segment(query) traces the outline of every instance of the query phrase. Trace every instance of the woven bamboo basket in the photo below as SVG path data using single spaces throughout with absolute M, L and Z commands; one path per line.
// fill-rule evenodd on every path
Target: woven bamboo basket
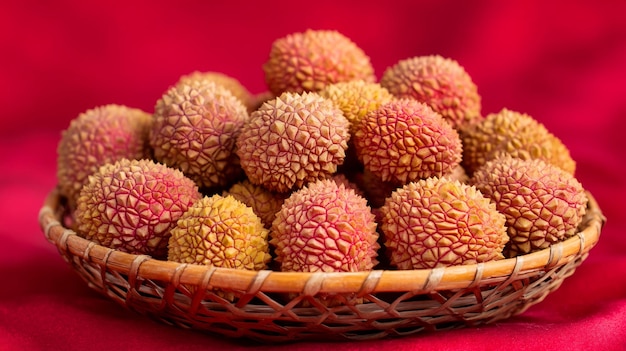
M 268 342 L 277 342 L 310 339 L 335 339 L 364 340 L 487 324 L 508 318 L 541 301 L 575 271 L 598 241 L 605 219 L 595 200 L 590 193 L 587 212 L 577 235 L 541 251 L 513 258 L 471 265 L 403 271 L 386 270 L 352 273 L 304 273 L 264 271 L 246 271 L 161 261 L 145 255 L 132 255 L 100 246 L 80 237 L 63 225 L 66 212 L 63 199 L 55 189 L 48 196 L 40 212 L 39 221 L 46 238 L 57 247 L 60 254 L 90 287 L 129 309 L 170 325 L 204 331 L 229 337 L 245 338 Z M 236 297 L 231 301 L 223 298 L 225 292 Z M 330 297 L 335 303 L 326 303 Z

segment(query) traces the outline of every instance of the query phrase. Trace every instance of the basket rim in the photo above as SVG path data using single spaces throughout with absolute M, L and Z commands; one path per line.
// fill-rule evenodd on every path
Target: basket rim
M 104 247 L 79 236 L 76 232 L 62 225 L 59 212 L 62 198 L 56 187 L 47 196 L 39 214 L 39 223 L 48 241 L 56 246 L 60 253 L 68 260 L 68 256 L 75 256 L 94 263 L 100 267 L 128 276 L 129 282 L 139 279 L 162 281 L 208 288 L 229 289 L 252 292 L 259 291 L 268 292 L 299 293 L 311 296 L 320 293 L 355 293 L 359 295 L 386 292 L 404 292 L 425 293 L 435 291 L 470 288 L 486 283 L 519 279 L 525 275 L 547 270 L 564 265 L 588 253 L 597 243 L 606 220 L 594 197 L 587 190 L 588 206 L 583 223 L 584 227 L 576 234 L 565 240 L 540 251 L 505 259 L 475 264 L 412 270 L 376 270 L 361 272 L 283 272 L 267 270 L 251 271 L 157 260 L 147 255 L 135 255 Z

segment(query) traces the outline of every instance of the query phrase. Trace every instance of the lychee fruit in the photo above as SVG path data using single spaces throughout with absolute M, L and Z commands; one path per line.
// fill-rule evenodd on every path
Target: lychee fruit
M 399 61 L 385 70 L 380 80 L 380 85 L 388 89 L 391 94 L 399 98 L 412 98 L 424 103 L 440 114 L 456 129 L 476 122 L 482 119 L 481 110 L 481 99 L 476 85 L 465 69 L 455 60 L 436 55 L 416 56 Z
M 252 208 L 253 212 L 263 221 L 265 228 L 270 228 L 276 214 L 280 210 L 285 198 L 289 195 L 282 193 L 272 192 L 260 185 L 252 184 L 249 180 L 245 179 L 232 185 L 228 190 L 224 191 L 222 195 L 225 196 L 230 195 L 239 201 Z
M 270 91 L 277 96 L 287 91 L 299 93 L 307 91 L 318 91 L 330 84 L 358 79 L 373 83 L 376 79 L 369 56 L 351 40 L 344 35 L 334 30 L 314 30 L 310 29 L 303 32 L 293 33 L 274 41 L 271 48 L 268 61 L 263 65 L 265 80 Z
M 179 171 L 147 159 L 139 160 L 123 159 L 113 164 L 106 164 L 90 177 L 80 192 L 75 213 L 78 235 L 107 247 L 134 254 L 148 254 L 160 259 L 167 255 L 167 247 L 171 229 L 175 226 L 178 219 L 192 204 L 202 198 L 197 185 Z
M 57 151 L 57 180 L 60 193 L 68 199 L 70 206 L 74 207 L 81 188 L 87 181 L 88 176 L 96 172 L 100 166 L 117 161 L 123 158 L 138 159 L 150 157 L 151 151 L 148 141 L 148 135 L 152 120 L 151 115 L 139 109 L 114 104 L 110 104 L 87 110 L 71 121 L 69 127 L 62 132 Z
M 506 255 L 510 257 L 543 249 L 575 234 L 585 213 L 588 199 L 580 182 L 569 173 L 540 159 L 523 160 L 509 156 L 502 156 L 486 163 L 474 173 L 469 181 L 494 202 L 498 210 L 506 216 L 509 235 L 511 239 L 505 250 Z
M 248 117 L 247 111 L 241 101 L 231 94 L 229 90 L 222 86 L 210 81 L 192 81 L 188 84 L 181 84 L 170 88 L 156 103 L 152 128 L 150 134 L 150 145 L 154 148 L 154 159 L 171 167 L 179 169 L 187 176 L 192 179 L 202 188 L 219 188 L 229 184 L 243 174 L 235 150 L 236 139 Z
M 345 174 L 341 173 L 336 173 L 330 178 L 338 184 L 350 189 L 354 190 L 356 194 L 361 196 L 365 196 L 365 193 L 361 190 L 357 184 L 349 179 Z
M 383 181 L 379 176 L 377 176 L 370 171 L 366 169 L 354 175 L 354 182 L 364 193 L 369 205 L 374 209 L 376 209 L 384 205 L 385 200 L 390 196 L 392 192 L 403 185 L 396 182 Z
M 379 84 L 374 82 L 368 82 L 361 80 L 335 83 L 327 86 L 319 92 L 321 96 L 330 100 L 340 109 L 351 124 L 351 132 L 354 133 L 355 127 L 365 115 L 377 109 L 382 105 L 390 101 L 394 98 L 388 91 Z
M 258 93 L 254 95 L 253 96 L 251 104 L 251 108 L 250 106 L 249 111 L 251 113 L 256 110 L 260 107 L 262 106 L 262 104 L 276 97 L 275 95 L 268 91 L 263 91 L 265 92 Z
M 266 269 L 271 258 L 269 253 L 268 232 L 261 220 L 250 207 L 230 196 L 213 195 L 204 197 L 191 206 L 178 220 L 176 225 L 171 231 L 169 242 L 168 260 L 183 263 L 207 265 L 216 267 L 252 270 L 259 270 Z
M 541 159 L 563 169 L 574 175 L 576 165 L 567 147 L 542 124 L 529 115 L 503 108 L 500 112 L 487 115 L 483 121 L 460 131 L 461 138 L 463 142 L 463 165 L 470 175 L 487 161 L 491 160 L 501 155 L 509 155 L 513 157 L 524 159 Z
M 257 103 L 256 96 L 249 91 L 239 80 L 224 73 L 211 71 L 193 71 L 191 73 L 181 76 L 176 83 L 177 86 L 188 85 L 191 83 L 201 81 L 210 81 L 222 86 L 228 90 L 245 105 L 249 112 L 252 112 L 255 108 Z
M 288 192 L 295 188 L 300 188 L 308 182 L 329 177 L 337 171 L 337 166 L 343 163 L 349 139 L 349 123 L 340 110 L 329 101 L 314 93 L 304 93 L 300 94 L 288 92 L 263 104 L 259 109 L 252 113 L 248 122 L 243 127 L 236 144 L 241 166 L 252 183 L 264 186 L 271 191 Z
M 446 177 L 452 180 L 457 180 L 462 183 L 468 183 L 469 181 L 469 176 L 462 165 L 459 164 L 450 172 L 444 175 Z
M 450 172 L 461 163 L 462 145 L 458 133 L 440 115 L 424 104 L 412 99 L 400 99 L 391 101 L 365 116 L 357 127 L 353 140 L 358 158 L 363 163 L 364 167 L 385 181 L 405 184 L 409 182 L 434 176 L 441 176 Z
M 280 270 L 285 271 L 312 272 L 345 272 L 368 271 L 375 267 L 378 246 L 377 241 L 376 223 L 373 215 L 364 198 L 357 194 L 352 190 L 329 179 L 312 182 L 294 192 L 285 201 L 281 209 L 277 214 L 270 231 L 271 243 L 276 248 L 276 261 L 280 263 Z
M 506 231 L 504 215 L 498 212 L 495 206 L 475 187 L 445 178 L 435 177 L 409 183 L 393 192 L 380 209 L 382 215 L 381 226 L 385 239 L 385 246 L 389 255 L 391 264 L 401 270 L 431 268 L 455 265 L 474 264 L 503 258 L 502 250 L 509 239 Z

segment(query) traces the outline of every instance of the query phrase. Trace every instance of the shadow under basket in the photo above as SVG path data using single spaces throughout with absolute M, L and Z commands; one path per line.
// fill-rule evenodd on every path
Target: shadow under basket
M 90 287 L 129 309 L 168 324 L 235 338 L 244 338 L 267 342 L 277 342 L 310 339 L 335 339 L 364 340 L 487 324 L 508 318 L 541 301 L 575 271 L 598 241 L 605 219 L 595 199 L 588 193 L 588 209 L 577 234 L 544 250 L 508 259 L 477 264 L 430 269 L 408 270 L 380 270 L 352 273 L 310 273 L 238 270 L 162 261 L 143 255 L 128 254 L 101 246 L 82 238 L 62 224 L 66 211 L 63 199 L 55 189 L 48 196 L 40 212 L 39 221 L 46 238 L 57 247 L 62 256 Z

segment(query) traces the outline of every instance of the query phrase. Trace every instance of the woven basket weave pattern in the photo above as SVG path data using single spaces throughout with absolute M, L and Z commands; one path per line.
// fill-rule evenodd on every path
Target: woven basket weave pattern
M 589 194 L 589 207 L 578 234 L 545 250 L 514 258 L 472 265 L 405 271 L 378 270 L 354 273 L 308 273 L 237 270 L 160 261 L 144 255 L 132 255 L 103 247 L 80 237 L 62 225 L 65 207 L 57 192 L 53 190 L 40 212 L 39 221 L 46 238 L 57 247 L 62 256 L 90 287 L 129 309 L 171 325 L 201 330 L 232 337 L 241 337 L 271 342 L 307 339 L 375 339 L 390 336 L 486 324 L 516 315 L 542 300 L 559 286 L 585 259 L 598 240 L 605 220 L 593 197 Z M 223 296 L 235 297 L 231 301 Z

